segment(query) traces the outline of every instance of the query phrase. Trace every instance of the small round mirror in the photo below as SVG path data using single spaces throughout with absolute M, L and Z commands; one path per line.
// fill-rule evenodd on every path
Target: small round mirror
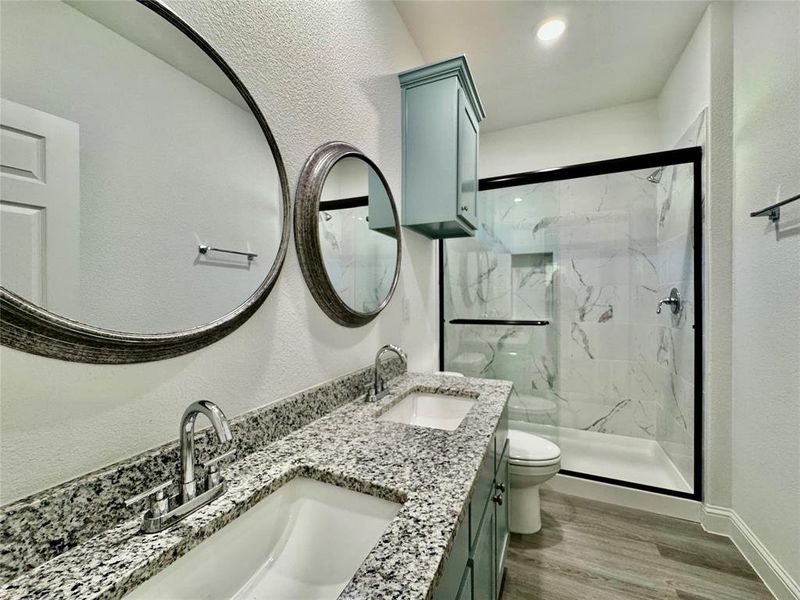
M 342 142 L 332 142 L 317 149 L 307 161 L 300 179 L 295 210 L 296 239 L 301 265 L 312 295 L 329 316 L 342 325 L 356 327 L 371 321 L 388 303 L 395 288 L 399 274 L 401 247 L 399 222 L 392 194 L 382 174 L 375 164 L 355 148 Z

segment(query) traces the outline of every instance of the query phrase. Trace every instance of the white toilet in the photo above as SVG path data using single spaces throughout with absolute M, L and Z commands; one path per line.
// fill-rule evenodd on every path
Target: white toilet
M 539 486 L 557 474 L 560 468 L 561 451 L 556 444 L 544 438 L 516 429 L 512 426 L 508 431 L 509 449 L 509 468 L 511 487 L 509 502 L 510 514 L 510 531 L 516 533 L 529 534 L 540 531 L 541 525 Z
M 527 417 L 534 413 L 540 416 L 551 414 L 555 409 L 555 403 L 542 397 L 531 394 L 519 396 L 516 402 L 509 401 L 509 414 L 511 421 L 508 432 L 509 454 L 509 470 L 511 485 L 511 491 L 509 500 L 510 518 L 509 530 L 514 533 L 529 534 L 538 532 L 541 528 L 541 519 L 539 486 L 557 474 L 560 469 L 561 449 L 554 443 L 542 437 L 514 428 L 514 420 Z M 433 374 L 463 377 L 462 373 L 451 371 L 438 371 Z

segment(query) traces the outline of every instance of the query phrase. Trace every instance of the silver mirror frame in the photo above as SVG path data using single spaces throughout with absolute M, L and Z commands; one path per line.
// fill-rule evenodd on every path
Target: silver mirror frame
M 137 334 L 99 328 L 66 318 L 41 308 L 0 285 L 0 343 L 25 352 L 67 361 L 101 364 L 115 364 L 149 362 L 179 356 L 202 348 L 226 336 L 242 325 L 262 304 L 274 286 L 283 265 L 289 242 L 291 210 L 288 182 L 283 162 L 276 142 L 263 115 L 248 90 L 231 68 L 203 37 L 171 10 L 156 0 L 135 0 L 165 19 L 190 39 L 213 60 L 243 97 L 262 130 L 275 162 L 281 185 L 283 218 L 280 244 L 274 261 L 265 278 L 254 292 L 238 307 L 227 314 L 204 325 L 185 330 L 158 334 Z
M 355 147 L 343 141 L 331 141 L 320 146 L 309 156 L 302 169 L 295 194 L 294 221 L 295 244 L 301 269 L 309 289 L 316 302 L 329 317 L 340 325 L 353 328 L 365 325 L 371 321 L 387 306 L 393 295 L 399 279 L 402 256 L 401 228 L 395 201 L 385 177 L 376 164 Z M 336 291 L 325 268 L 319 236 L 319 206 L 323 186 L 333 166 L 340 160 L 347 157 L 354 157 L 363 160 L 379 177 L 387 192 L 395 222 L 397 249 L 394 277 L 386 297 L 373 312 L 358 312 L 343 301 Z

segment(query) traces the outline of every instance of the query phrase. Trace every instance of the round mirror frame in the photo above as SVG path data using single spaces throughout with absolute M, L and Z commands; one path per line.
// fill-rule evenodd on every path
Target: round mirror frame
M 308 158 L 302 169 L 295 196 L 294 217 L 295 242 L 300 266 L 309 289 L 316 302 L 331 319 L 341 325 L 349 327 L 360 327 L 372 321 L 390 302 L 399 280 L 402 252 L 401 229 L 395 201 L 385 177 L 376 164 L 355 147 L 345 142 L 333 141 L 319 146 Z M 319 236 L 319 208 L 322 191 L 328 175 L 337 162 L 345 157 L 353 157 L 363 160 L 379 177 L 387 193 L 394 217 L 397 246 L 394 276 L 387 295 L 376 309 L 370 312 L 359 312 L 350 307 L 337 293 L 325 267 Z
M 250 93 L 232 69 L 204 38 L 170 9 L 156 0 L 135 0 L 140 4 L 161 16 L 194 42 L 225 74 L 243 97 L 265 136 L 278 172 L 282 193 L 281 207 L 283 212 L 280 244 L 273 263 L 265 278 L 254 292 L 239 306 L 225 315 L 206 324 L 190 329 L 160 334 L 136 334 L 100 328 L 63 317 L 39 307 L 0 285 L 0 343 L 25 352 L 68 361 L 101 364 L 114 364 L 148 362 L 182 355 L 204 347 L 228 335 L 244 323 L 262 304 L 274 286 L 283 264 L 287 250 L 290 230 L 291 208 L 287 176 L 278 147 L 266 121 Z

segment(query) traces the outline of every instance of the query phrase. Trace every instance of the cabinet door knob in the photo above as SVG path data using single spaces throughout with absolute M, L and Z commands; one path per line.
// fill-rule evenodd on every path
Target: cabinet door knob
M 502 493 L 504 493 L 506 490 L 504 483 L 497 483 L 495 487 L 496 490 Z
M 501 493 L 497 493 L 491 500 L 499 506 L 502 506 L 503 502 L 503 496 Z
M 464 205 L 461 208 L 462 212 L 468 212 L 468 206 Z

